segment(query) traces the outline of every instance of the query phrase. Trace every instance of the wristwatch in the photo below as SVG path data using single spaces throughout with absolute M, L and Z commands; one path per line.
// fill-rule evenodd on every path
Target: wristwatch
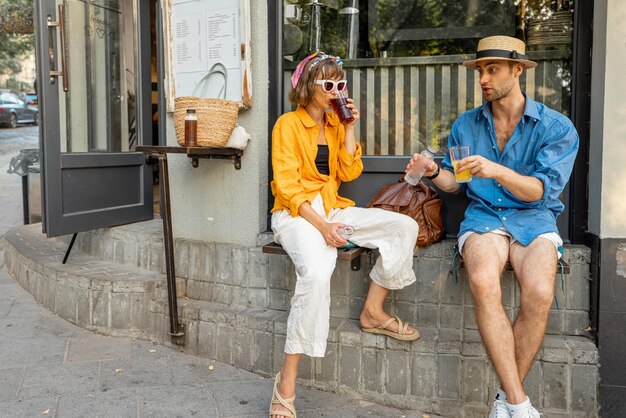
M 440 173 L 440 166 L 437 165 L 437 169 L 436 171 L 433 175 L 429 176 L 425 176 L 427 179 L 432 180 L 436 178 Z

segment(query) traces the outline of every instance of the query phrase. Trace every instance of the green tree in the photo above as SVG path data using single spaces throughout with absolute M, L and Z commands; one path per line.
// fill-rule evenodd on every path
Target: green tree
M 33 0 L 0 0 L 0 74 L 12 74 L 21 71 L 21 62 L 24 55 L 30 53 L 34 50 L 34 40 L 33 13 L 34 11 Z

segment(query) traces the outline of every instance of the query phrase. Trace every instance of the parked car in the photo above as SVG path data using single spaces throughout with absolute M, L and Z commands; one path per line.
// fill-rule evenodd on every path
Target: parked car
M 18 124 L 30 124 L 37 125 L 38 121 L 38 112 L 37 108 L 31 107 L 29 105 L 19 98 L 17 94 L 4 92 L 0 94 L 0 124 L 13 128 L 17 127 Z
M 37 93 L 32 92 L 30 93 L 26 93 L 26 102 L 27 104 L 37 106 L 38 104 L 38 98 Z

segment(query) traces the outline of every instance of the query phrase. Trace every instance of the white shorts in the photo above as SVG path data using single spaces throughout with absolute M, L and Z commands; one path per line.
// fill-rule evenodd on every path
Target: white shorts
M 537 236 L 547 239 L 554 244 L 557 251 L 558 258 L 560 259 L 562 255 L 562 248 L 563 242 L 561 238 L 558 234 L 554 232 L 546 233 Z M 506 236 L 510 238 L 510 245 L 511 245 L 518 241 L 513 237 L 505 227 L 501 227 L 497 229 L 489 232 L 487 232 Z M 461 235 L 458 239 L 458 245 L 459 251 L 462 255 L 462 249 L 467 238 L 472 234 L 478 233 L 474 231 L 469 231 Z

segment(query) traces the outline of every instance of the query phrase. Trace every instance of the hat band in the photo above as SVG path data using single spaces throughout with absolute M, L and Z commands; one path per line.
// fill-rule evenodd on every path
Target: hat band
M 493 49 L 488 49 L 486 50 L 481 50 L 476 53 L 476 59 L 480 59 L 488 57 L 499 58 L 503 58 L 517 60 L 528 60 L 529 58 L 527 55 L 521 54 L 514 50 L 510 51 L 509 50 Z

